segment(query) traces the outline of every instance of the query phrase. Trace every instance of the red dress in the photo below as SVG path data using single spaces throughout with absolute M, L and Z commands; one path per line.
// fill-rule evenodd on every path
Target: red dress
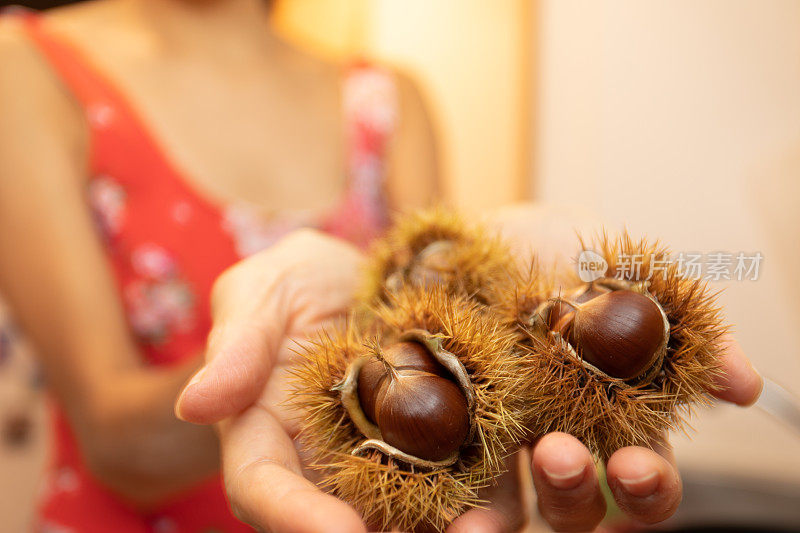
M 387 72 L 361 65 L 351 69 L 343 81 L 344 108 L 348 142 L 348 187 L 337 209 L 314 222 L 286 217 L 265 224 L 245 205 L 223 205 L 200 194 L 181 177 L 122 94 L 69 43 L 45 29 L 36 15 L 26 12 L 22 17 L 29 36 L 84 109 L 90 129 L 91 141 L 87 202 L 96 218 L 98 232 L 113 269 L 130 328 L 146 361 L 154 365 L 172 365 L 202 352 L 210 328 L 209 295 L 212 282 L 224 269 L 249 254 L 265 248 L 296 227 L 314 226 L 363 246 L 384 227 L 387 217 L 383 193 L 384 150 L 395 120 L 395 95 L 393 80 Z M 145 517 L 116 498 L 86 468 L 66 418 L 56 405 L 54 412 L 54 453 L 44 481 L 37 531 L 95 533 L 250 531 L 230 514 L 218 476 L 170 501 Z

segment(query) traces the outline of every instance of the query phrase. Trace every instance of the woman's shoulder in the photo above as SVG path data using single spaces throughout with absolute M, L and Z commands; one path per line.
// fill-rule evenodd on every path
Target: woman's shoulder
M 4 65 L 0 70 L 0 113 L 4 118 L 4 123 L 13 128 L 15 124 L 8 124 L 11 120 L 23 118 L 22 113 L 44 104 L 57 106 L 59 102 L 66 104 L 65 94 L 60 89 L 57 77 L 32 39 L 27 28 L 27 23 L 23 17 L 0 17 L 0 65 Z M 45 114 L 37 113 L 26 118 L 30 120 Z
M 35 18 L 47 25 L 57 28 L 71 26 L 85 30 L 97 25 L 107 23 L 116 11 L 111 3 L 104 1 L 96 1 L 94 2 L 82 2 L 54 8 L 43 11 L 30 11 L 24 8 L 19 9 L 12 7 L 0 17 L 0 48 L 15 47 L 33 49 L 32 45 L 29 41 L 26 28 L 27 22 L 30 18 Z
M 39 59 L 38 54 L 35 47 L 29 38 L 26 29 L 26 23 L 24 17 L 6 15 L 0 17 L 0 64 L 4 65 L 4 69 L 0 69 L 0 77 L 5 72 L 7 78 L 18 78 L 14 74 L 19 73 L 20 69 L 23 71 L 36 70 L 31 68 Z
M 24 18 L 15 16 L 2 16 L 0 20 L 0 104 L 0 142 L 6 150 L 20 150 L 30 154 L 33 141 L 45 137 L 57 137 L 68 143 L 72 142 L 81 143 L 83 139 L 84 125 L 80 108 L 65 89 L 58 76 L 32 38 Z

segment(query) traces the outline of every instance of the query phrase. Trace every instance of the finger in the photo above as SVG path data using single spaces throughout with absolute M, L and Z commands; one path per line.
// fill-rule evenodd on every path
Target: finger
M 359 516 L 352 508 L 340 500 L 324 493 L 302 476 L 300 463 L 291 440 L 274 417 L 266 411 L 256 408 L 250 408 L 241 415 L 219 425 L 223 454 L 222 460 L 225 485 L 231 506 L 237 517 L 256 528 L 274 533 L 353 533 L 366 532 L 366 528 Z
M 539 510 L 542 516 L 555 531 L 588 531 L 594 529 L 604 517 L 606 509 L 605 502 L 601 493 L 593 459 L 587 448 L 572 436 L 562 433 L 551 433 L 542 438 L 536 445 L 533 452 L 532 465 L 533 478 L 537 493 Z
M 723 338 L 723 349 L 720 355 L 723 373 L 716 381 L 717 389 L 711 391 L 714 396 L 722 400 L 743 406 L 752 405 L 759 397 L 763 387 L 763 380 L 745 355 L 741 347 L 729 334 Z
M 194 375 L 178 396 L 174 412 L 179 419 L 195 423 L 210 424 L 242 411 L 256 400 L 268 377 L 286 328 L 288 305 L 285 259 L 281 246 L 257 254 L 229 268 L 216 280 L 211 294 L 213 322 L 205 352 L 206 365 Z
M 192 377 L 179 395 L 175 405 L 175 416 L 185 421 L 202 424 L 210 424 L 241 411 L 253 403 L 259 395 L 268 379 L 283 331 L 285 318 L 276 315 L 275 320 L 257 324 L 233 319 L 220 322 L 212 328 L 206 352 L 207 364 Z
M 489 487 L 479 495 L 490 503 L 484 507 L 472 509 L 457 518 L 447 529 L 447 533 L 511 533 L 519 531 L 527 521 L 527 515 L 522 500 L 520 478 L 520 464 L 521 454 L 516 454 L 507 459 L 508 471 L 499 477 L 496 484 Z
M 628 447 L 620 449 L 612 455 L 607 464 L 607 482 L 620 508 L 632 519 L 649 524 L 653 524 L 665 520 L 675 512 L 682 498 L 682 484 L 669 445 L 660 447 L 655 451 L 640 447 Z

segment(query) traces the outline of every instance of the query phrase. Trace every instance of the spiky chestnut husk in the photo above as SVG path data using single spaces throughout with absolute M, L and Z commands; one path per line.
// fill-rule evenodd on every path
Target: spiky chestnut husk
M 407 287 L 390 296 L 388 302 L 375 304 L 372 311 L 376 319 L 367 330 L 350 329 L 322 337 L 306 349 L 296 372 L 296 387 L 292 402 L 303 412 L 300 437 L 306 448 L 314 451 L 312 465 L 321 472 L 321 484 L 356 508 L 368 522 L 383 529 L 394 527 L 404 530 L 441 530 L 459 514 L 481 503 L 478 492 L 504 470 L 504 461 L 525 435 L 524 421 L 532 417 L 528 411 L 533 404 L 523 387 L 531 379 L 519 365 L 515 334 L 503 325 L 483 306 L 463 295 L 450 295 L 441 285 L 429 288 Z M 455 355 L 466 370 L 474 393 L 474 432 L 452 465 L 421 469 L 375 449 L 363 449 L 366 437 L 350 416 L 336 387 L 344 379 L 351 364 L 381 346 L 397 342 L 404 332 L 423 329 L 441 343 L 442 348 Z
M 492 299 L 490 303 L 493 311 L 503 324 L 516 333 L 519 342 L 524 344 L 535 324 L 539 324 L 539 311 L 552 299 L 561 295 L 555 274 L 551 271 L 544 271 L 540 266 L 536 257 L 533 257 L 527 268 L 515 268 L 507 278 L 498 282 L 490 293 Z
M 602 234 L 593 245 L 608 262 L 607 278 L 599 280 L 619 286 L 644 288 L 660 305 L 669 323 L 669 339 L 663 361 L 648 378 L 632 383 L 610 376 L 580 360 L 580 355 L 558 335 L 544 335 L 534 325 L 538 319 L 528 314 L 530 307 L 517 306 L 516 322 L 527 336 L 520 345 L 526 350 L 525 364 L 535 368 L 537 376 L 531 386 L 539 392 L 534 399 L 537 416 L 530 421 L 532 432 L 539 435 L 554 431 L 563 431 L 576 436 L 601 458 L 606 459 L 617 449 L 630 445 L 649 446 L 660 439 L 665 430 L 684 430 L 693 405 L 709 404 L 709 395 L 720 372 L 719 354 L 721 338 L 727 330 L 716 302 L 717 293 L 711 293 L 704 282 L 683 277 L 674 263 L 662 270 L 654 268 L 655 261 L 668 257 L 668 249 L 644 240 L 634 241 L 626 233 L 615 239 Z M 620 268 L 616 259 L 623 255 L 643 259 L 638 272 Z M 573 287 L 560 293 L 571 293 L 581 288 Z
M 375 243 L 367 270 L 367 280 L 361 299 L 368 302 L 376 300 L 388 301 L 391 294 L 400 290 L 407 285 L 420 287 L 442 284 L 449 292 L 469 295 L 484 304 L 492 299 L 490 292 L 513 271 L 514 262 L 509 249 L 499 236 L 493 235 L 483 227 L 467 223 L 456 213 L 439 208 L 415 213 L 399 219 L 385 237 Z

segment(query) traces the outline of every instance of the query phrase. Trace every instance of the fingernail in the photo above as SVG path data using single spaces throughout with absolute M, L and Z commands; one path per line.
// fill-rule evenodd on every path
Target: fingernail
M 552 486 L 558 489 L 565 490 L 573 489 L 578 486 L 584 477 L 586 465 L 582 465 L 576 468 L 562 472 L 558 472 L 542 467 L 544 473 L 548 483 Z
M 654 471 L 646 475 L 635 478 L 625 478 L 619 477 L 617 479 L 627 493 L 637 497 L 646 497 L 652 495 L 656 490 L 658 486 L 658 477 L 657 472 Z
M 746 407 L 752 406 L 754 404 L 758 401 L 762 394 L 764 389 L 765 383 L 763 376 L 759 373 L 757 369 L 753 368 L 751 363 L 751 367 L 756 375 L 758 376 L 759 382 L 759 386 L 757 392 L 751 400 L 744 405 Z
M 199 382 L 204 376 L 207 371 L 208 366 L 204 366 L 199 369 L 189 381 L 184 389 L 185 390 Z
M 174 409 L 176 417 L 181 420 L 185 420 L 182 414 L 181 409 L 184 399 L 186 391 L 190 388 L 195 385 L 200 381 L 201 381 L 205 373 L 206 373 L 207 367 L 203 366 L 199 371 L 195 373 L 185 386 L 183 388 L 179 394 L 175 404 L 175 409 Z

